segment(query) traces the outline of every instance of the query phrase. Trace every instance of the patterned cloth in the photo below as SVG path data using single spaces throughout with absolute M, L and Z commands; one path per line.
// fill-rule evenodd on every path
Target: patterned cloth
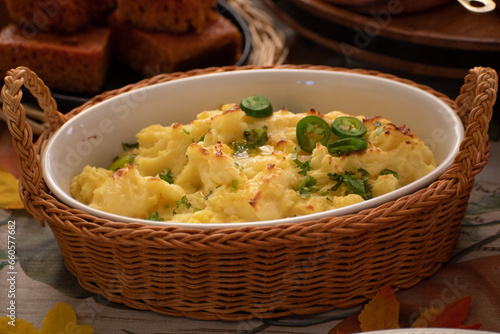
M 341 320 L 360 308 L 336 310 L 327 313 L 304 317 L 289 317 L 285 319 L 239 321 L 235 322 L 213 321 L 203 321 L 165 316 L 151 312 L 136 310 L 107 301 L 82 289 L 75 278 L 65 268 L 57 243 L 50 229 L 44 228 L 22 209 L 12 212 L 0 210 L 0 311 L 0 316 L 4 316 L 10 301 L 15 299 L 16 317 L 24 319 L 39 328 L 44 316 L 58 301 L 71 304 L 77 314 L 79 324 L 90 324 L 97 333 L 211 333 L 327 333 Z M 500 261 L 500 180 L 497 175 L 500 164 L 500 142 L 492 142 L 492 158 L 485 169 L 477 176 L 467 213 L 462 225 L 460 236 L 452 263 L 447 264 L 434 276 L 419 283 L 410 289 L 399 291 L 396 295 L 402 306 L 401 316 L 410 319 L 417 311 L 435 306 L 463 296 L 472 296 L 473 302 L 466 324 L 483 323 L 482 330 L 500 331 L 498 316 L 500 312 Z M 8 236 L 15 228 L 15 264 L 11 267 L 9 260 Z M 13 287 L 15 298 L 7 296 Z M 8 280 L 15 276 L 15 284 Z

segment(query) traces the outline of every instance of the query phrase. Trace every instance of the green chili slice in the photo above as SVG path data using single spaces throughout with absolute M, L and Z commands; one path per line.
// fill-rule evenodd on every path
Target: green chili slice
M 326 121 L 318 116 L 311 115 L 303 118 L 299 121 L 296 127 L 296 135 L 298 143 L 302 150 L 306 152 L 311 153 L 316 146 L 319 141 L 322 145 L 326 146 L 330 137 L 331 132 L 330 127 Z
M 328 144 L 328 150 L 330 154 L 337 156 L 349 155 L 350 153 L 355 152 L 361 150 L 367 150 L 367 142 L 365 138 L 342 138 L 332 142 Z
M 358 119 L 354 117 L 346 116 L 340 116 L 335 119 L 332 124 L 332 129 L 333 134 L 334 134 L 340 138 L 344 138 L 361 137 L 366 133 L 367 129 L 363 122 Z
M 247 97 L 241 100 L 239 107 L 249 116 L 256 118 L 263 118 L 271 116 L 273 112 L 273 108 L 270 102 L 266 97 L 259 95 L 255 95 L 250 97 Z

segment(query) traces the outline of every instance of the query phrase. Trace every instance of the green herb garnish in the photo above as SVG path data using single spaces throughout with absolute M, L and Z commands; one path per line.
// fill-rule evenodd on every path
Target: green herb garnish
M 297 185 L 293 188 L 300 194 L 301 198 L 307 198 L 311 196 L 311 194 L 316 192 L 320 189 L 314 185 L 318 182 L 317 181 L 314 177 L 309 176 L 305 176 L 305 177 L 301 179 Z
M 109 170 L 116 171 L 119 169 L 129 165 L 133 163 L 136 156 L 135 154 L 130 154 L 132 155 L 126 155 L 114 160 L 114 161 L 108 168 Z
M 126 143 L 122 143 L 122 149 L 125 151 L 132 149 L 139 148 L 139 143 L 135 142 L 137 143 L 130 143 L 132 144 Z
M 230 190 L 233 191 L 233 192 L 237 190 L 238 180 L 232 180 L 231 186 Z
M 200 138 L 198 142 L 200 142 L 204 141 L 206 134 L 208 134 L 212 129 L 213 128 L 209 128 L 207 132 Z
M 386 126 L 385 125 L 383 126 L 377 131 L 376 135 L 378 136 L 384 131 Z
M 204 198 L 206 201 L 212 193 L 212 190 L 210 190 L 206 196 Z
M 249 150 L 255 149 L 266 144 L 268 135 L 267 132 L 267 126 L 263 126 L 262 129 L 249 129 L 245 130 L 243 134 L 246 141 L 242 143 L 232 142 L 230 145 L 236 153 L 234 154 L 239 154 Z
M 312 170 L 314 169 L 310 166 L 310 162 L 309 160 L 304 162 L 300 161 L 297 157 L 298 152 L 300 148 L 298 147 L 296 147 L 293 156 L 292 154 L 292 159 L 298 166 L 298 167 L 302 170 L 298 173 L 305 176 L 306 174 L 307 176 L 307 172 Z
M 175 215 L 177 214 L 176 210 L 180 208 L 181 205 L 185 205 L 188 210 L 192 205 L 189 201 L 188 201 L 186 196 L 183 196 L 180 201 L 175 201 L 176 206 L 173 211 L 173 215 Z
M 152 213 L 146 218 L 146 220 L 159 221 L 164 221 L 164 219 L 160 216 L 159 215 L 157 211 L 156 211 Z
M 173 184 L 174 182 L 174 176 L 170 169 L 165 169 L 163 173 L 161 173 L 158 175 L 160 179 L 170 184 Z
M 392 170 L 388 169 L 385 169 L 380 172 L 380 175 L 387 175 L 391 174 L 397 179 L 399 179 L 399 177 L 398 173 Z
M 330 173 L 328 175 L 331 180 L 337 182 L 330 190 L 334 191 L 338 190 L 341 185 L 345 185 L 347 190 L 347 194 L 352 193 L 359 195 L 365 199 L 369 199 L 373 197 L 371 190 L 372 187 L 368 184 L 368 182 L 370 175 L 365 169 L 359 168 L 357 172 L 358 172 L 359 176 L 355 173 L 351 172 L 344 172 L 341 174 L 338 173 L 334 174 Z

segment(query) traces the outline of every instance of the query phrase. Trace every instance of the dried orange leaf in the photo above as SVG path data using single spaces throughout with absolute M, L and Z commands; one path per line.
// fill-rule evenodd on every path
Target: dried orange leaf
M 357 333 L 361 332 L 360 323 L 358 318 L 361 311 L 362 310 L 355 312 L 335 325 L 327 334 L 346 334 Z
M 389 286 L 385 286 L 373 297 L 371 301 L 366 304 L 358 317 L 362 331 L 368 331 L 390 329 L 395 329 L 399 328 L 399 314 L 400 306 L 398 300 L 397 300 L 393 291 Z
M 18 181 L 11 173 L 4 169 L 5 168 L 0 167 L 0 208 L 5 209 L 21 209 L 24 207 L 23 203 L 20 198 L 19 194 L 18 185 Z
M 476 330 L 481 328 L 482 324 L 481 323 L 477 323 L 477 324 L 465 326 L 461 326 L 458 328 L 463 329 L 476 329 Z
M 0 317 L 0 333 L 5 334 L 15 334 L 19 333 L 28 334 L 39 334 L 39 331 L 30 323 L 23 320 L 19 318 Z
M 442 307 L 428 309 L 420 315 L 420 317 L 416 319 L 411 328 L 422 327 L 426 328 L 430 327 L 439 328 L 460 328 L 467 315 L 469 309 L 472 301 L 472 297 L 468 296 L 449 303 Z
M 40 334 L 67 333 L 92 334 L 94 332 L 92 327 L 88 325 L 77 325 L 77 319 L 76 314 L 72 307 L 68 304 L 64 303 L 57 303 L 47 314 L 44 319 L 41 327 Z

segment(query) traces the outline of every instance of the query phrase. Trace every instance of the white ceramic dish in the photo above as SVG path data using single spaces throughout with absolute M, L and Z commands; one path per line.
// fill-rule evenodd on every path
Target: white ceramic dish
M 464 135 L 462 123 L 451 108 L 439 98 L 415 87 L 384 78 L 352 73 L 315 70 L 285 69 L 258 69 L 217 73 L 185 78 L 149 86 L 120 95 L 93 106 L 69 120 L 56 132 L 48 143 L 42 155 L 43 177 L 50 189 L 58 199 L 70 206 L 109 220 L 125 222 L 138 222 L 151 225 L 174 226 L 193 228 L 230 228 L 248 226 L 261 226 L 315 220 L 323 217 L 351 214 L 402 197 L 426 186 L 439 177 L 452 163 Z M 85 165 L 108 167 L 111 158 L 121 152 L 121 143 L 136 141 L 135 134 L 141 129 L 156 122 L 165 126 L 175 122 L 188 123 L 200 111 L 214 109 L 223 103 L 238 102 L 243 98 L 254 94 L 265 95 L 271 100 L 275 109 L 283 107 L 295 112 L 304 112 L 312 108 L 323 113 L 336 110 L 352 114 L 369 116 L 380 115 L 388 118 L 398 125 L 406 125 L 429 145 L 434 153 L 438 166 L 434 171 L 419 180 L 392 192 L 354 205 L 309 215 L 277 220 L 257 222 L 209 224 L 194 224 L 174 222 L 158 222 L 125 217 L 96 210 L 77 201 L 71 197 L 69 187 L 71 178 L 81 172 Z

